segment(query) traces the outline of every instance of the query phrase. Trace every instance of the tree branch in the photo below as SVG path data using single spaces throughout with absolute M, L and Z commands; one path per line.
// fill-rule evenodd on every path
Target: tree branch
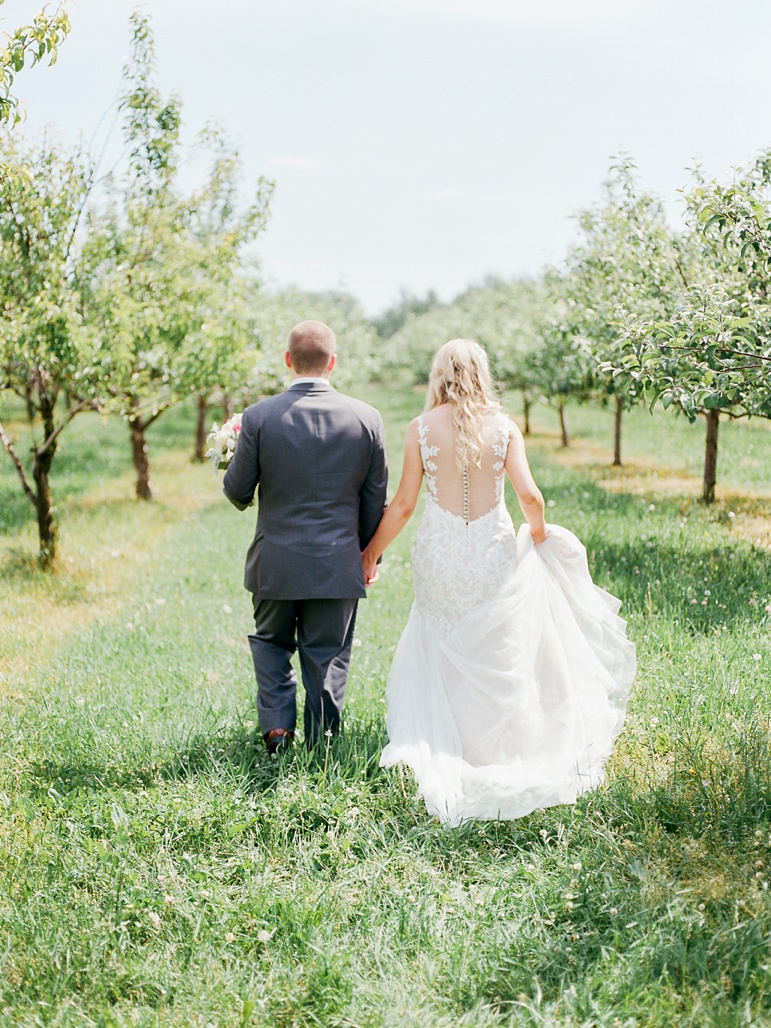
M 0 425 L 0 440 L 8 453 L 16 469 L 21 481 L 24 492 L 33 504 L 37 506 L 37 495 L 30 486 L 23 466 L 16 453 L 12 442 L 5 431 L 1 422 Z
M 688 282 L 682 269 L 680 261 L 676 257 L 674 261 L 675 268 L 684 288 L 687 290 L 690 288 Z
M 771 355 L 766 356 L 762 354 L 753 353 L 731 348 L 725 348 L 725 352 L 727 352 L 738 355 L 745 356 L 751 359 L 768 362 L 771 362 Z
M 743 351 L 729 347 L 721 346 L 721 352 L 744 356 L 754 360 L 767 362 L 771 362 L 771 355 L 766 355 Z M 693 346 L 680 346 L 664 342 L 657 344 L 660 348 L 681 351 L 685 351 L 693 353 L 697 352 L 697 348 Z
M 88 184 L 83 193 L 83 197 L 73 220 L 71 231 L 65 249 L 65 261 L 69 261 L 70 256 L 77 230 L 93 189 L 95 176 L 95 170 L 93 166 L 89 168 L 88 179 Z
M 156 419 L 168 409 L 171 404 L 167 404 L 161 406 L 157 409 L 148 417 L 143 419 L 140 411 L 135 419 L 130 418 L 129 420 L 134 422 L 140 430 L 144 432 L 154 423 Z
M 13 387 L 6 387 L 18 397 L 26 402 L 31 401 L 31 405 L 39 414 L 40 410 L 38 405 L 24 392 L 17 388 Z
M 88 400 L 83 400 L 68 410 L 66 416 L 45 441 L 42 446 L 36 451 L 40 456 L 47 451 L 53 444 L 63 430 L 76 415 L 76 414 L 85 409 L 94 407 L 94 401 Z

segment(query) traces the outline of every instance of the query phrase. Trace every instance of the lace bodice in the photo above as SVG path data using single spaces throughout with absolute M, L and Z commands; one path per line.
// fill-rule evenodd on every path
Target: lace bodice
M 428 497 L 447 511 L 462 518 L 467 523 L 487 514 L 499 504 L 503 496 L 504 466 L 509 440 L 509 420 L 504 414 L 491 415 L 483 419 L 479 436 L 482 453 L 480 467 L 469 466 L 462 472 L 458 469 L 455 458 L 455 434 L 450 415 L 442 411 L 441 416 L 421 415 L 418 419 L 418 436 Z
M 464 475 L 455 462 L 454 430 L 449 416 L 435 417 L 433 412 L 418 419 L 418 435 L 426 485 L 426 505 L 413 556 L 413 575 L 417 610 L 448 629 L 464 615 L 497 591 L 516 561 L 516 542 L 512 523 L 503 501 L 504 467 L 509 437 L 508 420 L 505 415 L 492 415 L 484 419 L 479 438 L 482 451 L 481 467 L 469 467 Z

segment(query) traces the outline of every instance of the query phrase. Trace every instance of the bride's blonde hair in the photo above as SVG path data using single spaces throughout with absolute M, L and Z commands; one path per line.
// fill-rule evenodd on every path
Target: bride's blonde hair
M 501 406 L 495 398 L 486 352 L 480 345 L 472 340 L 460 338 L 445 343 L 436 353 L 431 368 L 425 407 L 426 411 L 447 403 L 452 404 L 452 419 L 456 434 L 456 464 L 461 471 L 470 464 L 480 468 L 482 453 L 478 438 L 482 414 L 500 412 Z

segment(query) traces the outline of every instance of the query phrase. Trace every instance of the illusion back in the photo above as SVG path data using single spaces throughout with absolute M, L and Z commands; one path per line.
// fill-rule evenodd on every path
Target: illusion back
M 516 561 L 516 543 L 512 523 L 504 502 L 504 466 L 509 436 L 509 419 L 503 414 L 486 415 L 481 420 L 477 439 L 482 452 L 480 467 L 469 467 L 465 474 L 458 469 L 455 457 L 455 431 L 450 407 L 439 407 L 418 418 L 418 436 L 426 486 L 427 502 L 412 558 L 416 605 L 423 615 L 446 631 L 469 611 L 499 590 Z
M 509 439 L 509 421 L 505 414 L 486 414 L 480 421 L 477 438 L 481 451 L 481 459 L 479 467 L 469 464 L 462 473 L 456 462 L 456 434 L 450 408 L 436 408 L 418 419 L 419 442 L 428 496 L 446 511 L 464 520 L 467 524 L 487 515 L 498 506 L 503 494 L 505 462 Z

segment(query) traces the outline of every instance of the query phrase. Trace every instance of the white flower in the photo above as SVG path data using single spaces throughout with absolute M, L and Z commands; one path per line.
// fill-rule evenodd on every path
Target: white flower
M 161 926 L 161 918 L 156 912 L 152 911 L 148 911 L 148 918 L 152 925 L 155 930 L 159 930 Z
M 228 464 L 232 459 L 236 449 L 238 438 L 241 428 L 242 414 L 237 414 L 220 426 L 215 422 L 207 437 L 207 441 L 210 447 L 206 453 L 206 457 L 210 460 L 215 471 Z
M 257 937 L 258 941 L 265 944 L 269 941 L 273 934 L 273 932 L 264 929 L 258 932 Z

